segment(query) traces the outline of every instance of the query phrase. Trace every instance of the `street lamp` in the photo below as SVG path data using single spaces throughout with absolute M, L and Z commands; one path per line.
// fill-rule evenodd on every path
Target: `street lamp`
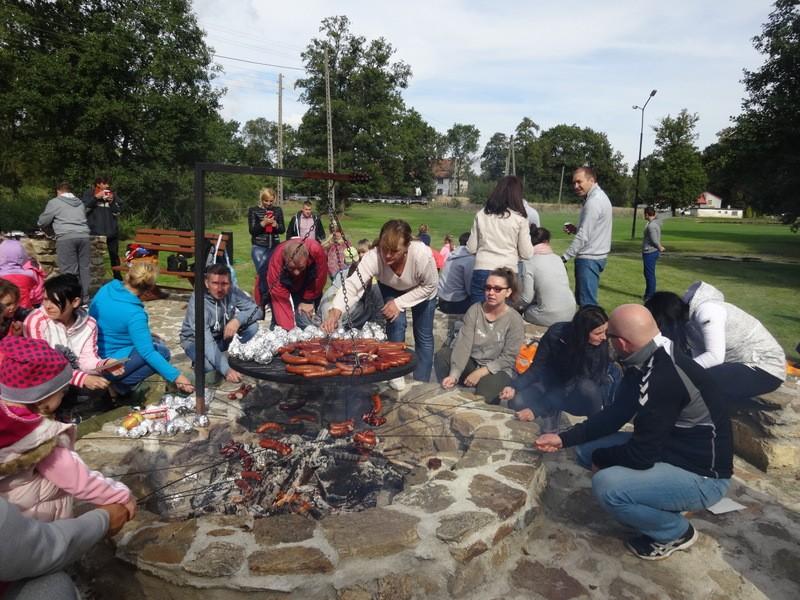
M 639 201 L 639 186 L 641 166 L 641 159 L 643 135 L 644 111 L 651 98 L 655 96 L 658 90 L 653 89 L 646 100 L 642 107 L 635 105 L 631 108 L 641 111 L 641 116 L 640 139 L 637 166 L 637 171 L 634 206 L 634 211 L 631 235 L 631 240 L 635 239 L 636 220 Z

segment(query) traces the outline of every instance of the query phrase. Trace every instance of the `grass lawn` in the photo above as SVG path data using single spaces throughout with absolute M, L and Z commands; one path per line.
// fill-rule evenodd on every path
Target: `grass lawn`
M 694 280 L 703 279 L 720 289 L 728 300 L 760 319 L 781 344 L 788 356 L 796 356 L 795 347 L 800 341 L 800 313 L 798 309 L 798 293 L 800 289 L 800 234 L 792 234 L 788 227 L 775 224 L 743 222 L 710 222 L 688 217 L 666 219 L 662 227 L 662 243 L 667 249 L 658 263 L 658 289 L 682 293 Z M 440 248 L 445 233 L 455 236 L 470 229 L 476 206 L 465 209 L 413 206 L 354 204 L 341 220 L 346 236 L 353 243 L 362 238 L 375 239 L 383 222 L 391 218 L 407 219 L 415 233 L 420 224 L 427 223 L 434 247 Z M 640 302 L 644 288 L 640 248 L 644 220 L 637 220 L 637 239 L 630 240 L 631 217 L 615 217 L 612 253 L 601 279 L 599 300 L 608 311 L 623 303 Z M 223 227 L 234 232 L 235 265 L 240 284 L 244 289 L 252 290 L 254 270 L 250 257 L 250 242 L 246 221 Z M 543 226 L 548 228 L 553 236 L 552 244 L 556 252 L 564 252 L 571 238 L 560 231 L 565 220 L 577 223 L 579 206 L 569 205 L 570 210 L 559 212 L 540 211 Z M 299 205 L 286 203 L 284 211 L 287 224 Z

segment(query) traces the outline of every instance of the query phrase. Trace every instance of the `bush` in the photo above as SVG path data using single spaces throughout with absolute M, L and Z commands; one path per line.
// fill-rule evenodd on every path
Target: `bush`
M 29 232 L 37 228 L 36 224 L 39 216 L 43 211 L 48 200 L 53 197 L 54 193 L 41 186 L 23 186 L 20 190 L 18 197 L 14 199 L 9 188 L 0 188 L 0 230 L 18 230 Z

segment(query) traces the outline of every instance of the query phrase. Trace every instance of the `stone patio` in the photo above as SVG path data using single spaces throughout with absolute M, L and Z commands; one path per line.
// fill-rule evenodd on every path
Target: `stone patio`
M 471 410 L 475 397 L 464 391 L 445 392 L 434 384 L 415 384 L 400 394 L 390 393 L 389 419 L 403 420 L 422 435 L 401 440 L 406 458 L 414 464 L 405 489 L 390 505 L 315 521 L 293 514 L 256 520 L 238 515 L 215 515 L 173 523 L 145 510 L 112 542 L 99 546 L 81 565 L 83 577 L 95 597 L 171 599 L 319 598 L 343 600 L 435 598 L 683 598 L 792 599 L 800 597 L 800 496 L 796 420 L 800 405 L 796 380 L 777 393 L 736 411 L 737 451 L 765 469 L 766 473 L 737 458 L 735 482 L 729 496 L 747 507 L 742 511 L 717 516 L 704 512 L 691 517 L 702 538 L 691 550 L 656 564 L 638 560 L 623 548 L 627 532 L 604 515 L 592 498 L 589 475 L 574 464 L 571 451 L 541 457 L 529 448 L 538 428 L 514 420 L 504 410 Z M 159 481 L 168 483 L 190 459 L 196 445 L 225 431 L 246 433 L 236 405 L 212 403 L 210 429 L 171 439 L 122 439 L 103 431 L 82 438 L 77 447 L 89 464 L 110 474 L 133 473 L 124 478 L 141 497 Z M 185 303 L 173 300 L 148 303 L 153 328 L 175 348 Z M 437 339 L 443 338 L 448 324 L 437 318 Z M 442 458 L 442 467 L 428 469 L 428 457 Z M 189 369 L 180 349 L 174 355 Z

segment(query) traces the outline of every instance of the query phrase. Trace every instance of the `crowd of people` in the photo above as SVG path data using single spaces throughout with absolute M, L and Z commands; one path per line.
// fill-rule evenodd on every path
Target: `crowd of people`
M 410 313 L 416 359 L 412 379 L 428 383 L 433 375 L 446 390 L 465 385 L 489 403 L 503 405 L 523 422 L 539 420 L 541 434 L 534 445 L 546 453 L 575 445 L 579 462 L 593 471 L 594 496 L 613 517 L 639 532 L 627 545 L 640 558 L 655 560 L 691 546 L 698 535 L 681 512 L 710 506 L 726 493 L 732 472 L 732 442 L 727 407 L 734 400 L 774 391 L 785 379 L 785 357 L 779 344 L 755 318 L 725 300 L 721 292 L 705 281 L 696 282 L 682 295 L 656 290 L 655 264 L 663 247 L 655 211 L 648 209 L 642 252 L 645 280 L 644 305 L 622 305 L 608 315 L 598 303 L 599 282 L 611 247 L 612 207 L 591 169 L 581 167 L 573 173 L 573 188 L 583 200 L 579 223 L 563 229 L 575 237 L 562 257 L 552 251 L 550 231 L 540 226 L 539 215 L 523 198 L 522 181 L 513 175 L 502 178 L 474 219 L 470 232 L 444 236 L 442 250 L 434 249 L 427 225 L 421 225 L 414 236 L 408 222 L 395 218 L 384 223 L 374 241 L 363 239 L 352 245 L 335 222 L 326 237 L 321 220 L 307 201 L 287 224 L 273 190 L 265 187 L 247 217 L 257 282 L 251 295 L 238 288 L 227 264 L 210 264 L 204 279 L 204 358 L 196 354 L 194 298 L 190 299 L 180 333 L 180 345 L 192 362 L 201 361 L 206 372 L 235 384 L 243 377 L 229 363 L 225 353 L 235 336 L 244 343 L 255 335 L 268 310 L 271 325 L 289 329 L 317 324 L 327 333 L 372 322 L 384 323 L 389 341 L 404 341 Z M 168 346 L 151 331 L 141 297 L 154 286 L 159 267 L 148 261 L 133 261 L 89 298 L 89 235 L 105 234 L 111 266 L 119 265 L 119 216 L 122 204 L 106 177 L 99 177 L 79 200 L 63 181 L 38 220 L 54 233 L 59 273 L 47 279 L 31 253 L 17 239 L 2 240 L 0 250 L 0 528 L 26 539 L 71 534 L 87 543 L 106 532 L 115 533 L 137 510 L 130 489 L 87 469 L 73 449 L 76 425 L 63 412 L 89 394 L 106 394 L 120 402 L 154 372 L 183 392 L 193 392 L 192 381 L 171 363 Z M 547 328 L 530 367 L 519 368 L 526 321 Z M 435 311 L 452 316 L 454 330 L 442 347 L 434 348 Z M 73 498 L 102 507 L 78 519 L 85 525 L 70 523 Z M 40 557 L 38 570 L 19 570 L 20 579 L 64 565 L 66 550 L 58 560 Z M 579 424 L 562 431 L 561 411 L 587 418 Z M 575 292 L 571 291 L 565 263 L 575 260 Z M 65 520 L 56 528 L 28 523 L 26 516 L 45 522 Z M 390 382 L 397 390 L 405 386 L 403 378 Z M 632 420 L 633 431 L 619 431 Z

